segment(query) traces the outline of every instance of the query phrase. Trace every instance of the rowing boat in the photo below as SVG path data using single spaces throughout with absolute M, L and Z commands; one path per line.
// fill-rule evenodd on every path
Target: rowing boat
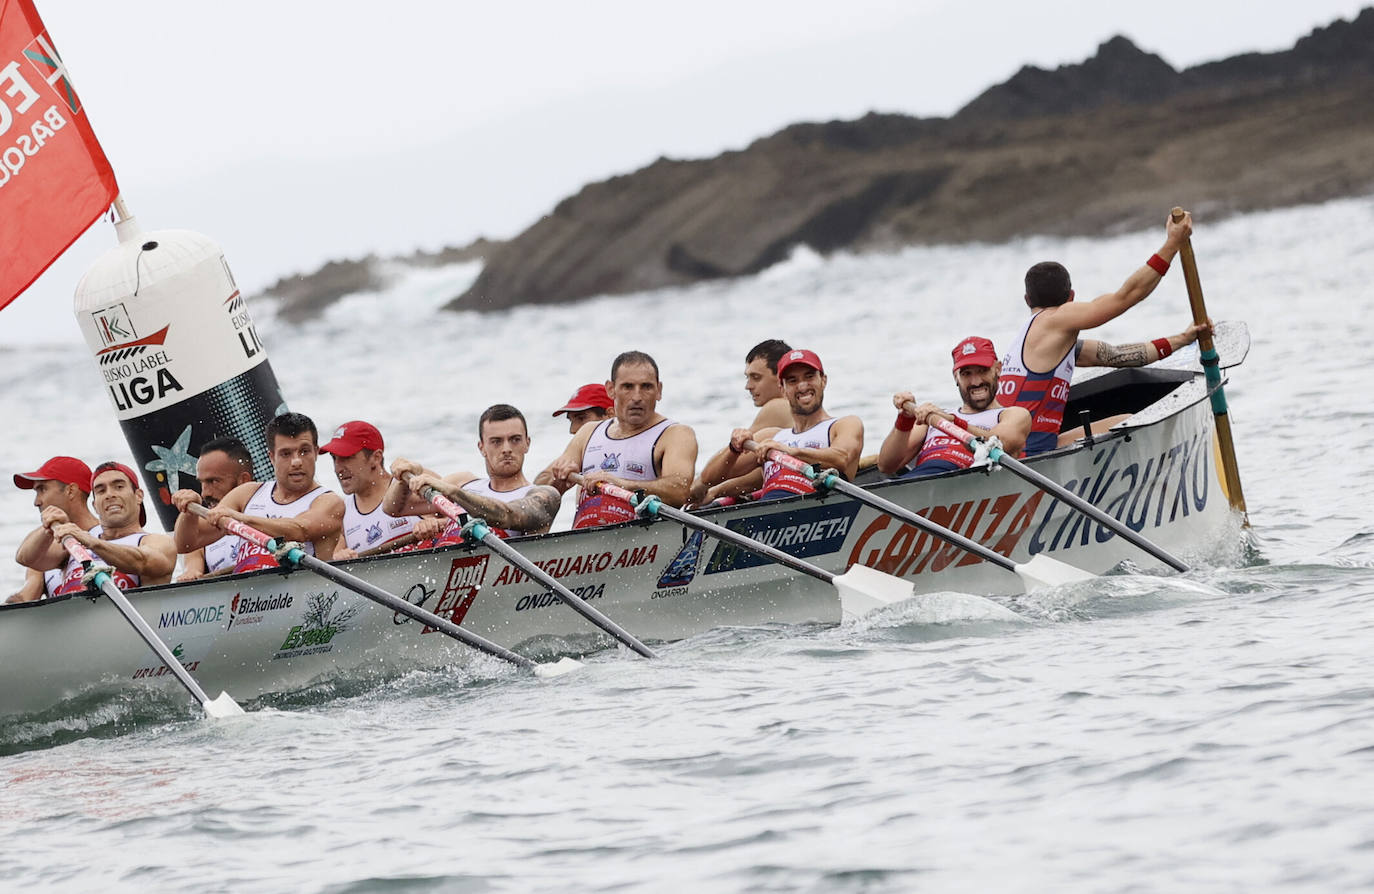
M 304 570 L 273 570 L 128 591 L 131 602 L 209 692 L 230 691 L 240 699 L 298 689 L 325 679 L 459 664 L 471 659 L 461 644 Z M 1135 413 L 1108 433 L 1033 459 L 1028 464 L 1160 545 L 1183 557 L 1202 558 L 1236 537 L 1237 517 L 1228 506 L 1214 453 L 1215 430 L 1207 385 L 1194 348 L 1145 369 L 1082 370 L 1071 391 L 1067 419 Z M 722 625 L 839 623 L 842 610 L 834 588 L 667 521 L 639 520 L 604 528 L 559 532 L 509 541 L 525 556 L 643 640 L 676 640 Z M 911 580 L 917 594 L 947 591 L 988 595 L 1018 593 L 1017 577 L 840 494 L 819 494 L 705 510 L 710 519 L 837 573 L 859 563 Z M 458 545 L 433 551 L 376 556 L 339 563 L 358 576 L 504 646 L 534 655 L 601 648 L 610 642 L 523 573 L 483 546 Z M 104 599 L 80 594 L 0 608 L 0 654 L 7 685 L 0 688 L 0 718 L 36 712 L 91 691 L 178 685 Z M 1094 573 L 1104 573 L 1126 562 L 1150 569 L 1148 555 L 1019 478 L 996 468 L 978 467 L 923 479 L 874 482 L 870 489 L 1021 563 L 1042 554 Z M 1215 341 L 1231 367 L 1243 360 L 1250 341 L 1243 323 L 1218 324 Z

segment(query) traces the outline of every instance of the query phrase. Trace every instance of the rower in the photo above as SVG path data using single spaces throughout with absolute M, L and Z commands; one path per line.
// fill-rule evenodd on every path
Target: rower
M 507 404 L 495 404 L 480 415 L 478 449 L 483 458 L 487 476 L 482 478 L 465 471 L 443 477 L 415 462 L 400 457 L 391 465 L 394 478 L 383 505 L 388 513 L 431 512 L 433 507 L 420 494 L 427 487 L 432 487 L 470 513 L 488 523 L 496 534 L 503 538 L 547 532 L 559 508 L 561 494 L 553 487 L 533 485 L 524 475 L 523 464 L 531 445 L 525 417 L 517 408 Z M 451 521 L 438 538 L 420 544 L 421 548 L 462 542 L 461 524 Z
M 378 429 L 368 422 L 356 420 L 346 422 L 334 431 L 332 439 L 320 447 L 320 453 L 332 455 L 335 472 L 344 495 L 343 543 L 335 549 L 334 560 L 355 558 L 365 550 L 375 551 L 398 539 L 408 537 L 418 521 L 414 516 L 393 517 L 385 512 L 382 504 L 393 479 L 385 466 L 383 438 Z
M 73 457 L 57 456 L 51 458 L 33 472 L 14 474 L 13 479 L 16 487 L 34 491 L 33 505 L 41 512 L 49 506 L 56 506 L 72 521 L 88 532 L 100 524 L 88 507 L 92 474 L 85 462 Z M 9 598 L 8 602 L 26 602 L 52 596 L 62 581 L 61 566 L 42 571 L 29 566 L 21 559 L 34 557 L 47 547 L 51 539 L 48 531 L 41 525 L 26 536 L 16 555 L 16 560 L 27 568 L 25 582 L 20 591 Z
M 204 547 L 218 539 L 223 533 L 215 523 L 222 518 L 235 519 L 261 531 L 280 542 L 297 541 L 305 552 L 326 560 L 331 559 L 341 537 L 344 508 L 343 500 L 314 481 L 318 450 L 318 431 L 310 418 L 298 413 L 284 413 L 270 420 L 264 431 L 275 480 L 262 483 L 249 482 L 235 488 L 201 518 L 189 512 L 189 505 L 203 502 L 200 494 L 187 488 L 172 494 L 172 501 L 180 513 L 173 530 L 178 551 L 185 552 Z M 236 548 L 234 574 L 279 565 L 271 553 L 242 539 Z
M 747 352 L 744 374 L 745 386 L 759 412 L 747 428 L 756 432 L 764 428 L 784 428 L 792 425 L 792 415 L 787 399 L 783 396 L 777 373 L 778 361 L 792 348 L 780 339 L 768 339 L 756 345 Z M 708 487 L 699 475 L 693 483 L 690 502 L 694 506 L 703 506 L 723 498 L 732 498 L 759 490 L 763 480 L 762 470 L 756 469 L 747 475 Z M 729 461 L 728 448 L 723 448 L 708 463 Z
M 769 427 L 756 431 L 735 429 L 726 448 L 711 459 L 703 469 L 701 479 L 709 486 L 762 469 L 762 487 L 759 498 L 766 499 L 814 492 L 814 487 L 808 478 L 769 459 L 768 452 L 777 450 L 818 466 L 835 469 L 849 481 L 855 476 L 862 451 L 864 434 L 862 420 L 857 416 L 832 417 L 823 407 L 827 379 L 820 357 L 810 350 L 791 350 L 777 364 L 779 384 L 790 411 L 789 428 Z M 758 442 L 754 450 L 747 449 L 745 443 L 751 440 Z
M 687 500 L 697 457 L 697 440 L 692 428 L 664 417 L 656 408 L 663 392 L 658 367 L 652 356 L 637 350 L 621 353 L 612 364 L 610 380 L 605 384 L 614 401 L 614 416 L 593 426 L 585 426 L 575 435 L 563 453 L 535 479 L 537 484 L 550 484 L 562 494 L 574 485 L 567 476 L 580 471 L 584 481 L 572 527 L 591 527 L 634 519 L 634 508 L 622 500 L 596 492 L 595 485 L 602 481 L 659 497 L 662 502 L 677 508 Z
M 981 438 L 996 436 L 1007 454 L 1016 457 L 1022 448 L 1031 429 L 1031 415 L 1025 408 L 1004 406 L 998 399 L 1001 363 L 997 362 L 994 344 L 986 338 L 972 336 L 962 340 L 952 351 L 954 380 L 962 401 L 959 409 L 942 409 L 932 403 L 921 403 L 912 410 L 907 405 L 918 403 L 910 391 L 894 393 L 893 401 L 899 412 L 893 428 L 885 439 L 878 456 L 878 469 L 887 476 L 917 477 L 965 468 L 972 465 L 973 455 L 962 442 L 942 432 L 931 424 L 936 417 L 948 420 Z
M 246 447 L 239 439 L 226 436 L 210 440 L 201 446 L 195 469 L 203 504 L 210 509 L 237 486 L 254 481 L 251 455 Z M 201 549 L 193 550 L 185 555 L 182 572 L 177 578 L 178 583 L 195 580 L 207 575 L 226 573 L 233 568 L 239 538 L 232 534 L 226 534 Z
M 602 421 L 614 404 L 603 383 L 590 383 L 580 387 L 563 407 L 553 412 L 554 418 L 565 412 L 570 426 L 569 433 L 576 434 L 584 425 Z
M 1185 213 L 1179 221 L 1168 220 L 1164 245 L 1124 282 L 1116 292 L 1104 294 L 1091 301 L 1076 303 L 1069 273 L 1059 262 L 1038 262 L 1025 275 L 1025 302 L 1033 312 L 1003 358 L 1003 401 L 1009 406 L 1025 407 L 1032 415 L 1032 429 L 1024 449 L 1028 457 L 1076 440 L 1077 432 L 1060 433 L 1075 366 L 1139 367 L 1166 357 L 1210 331 L 1210 323 L 1190 326 L 1181 333 L 1137 344 L 1115 345 L 1079 337 L 1082 330 L 1098 327 L 1118 317 L 1150 295 L 1167 272 L 1171 261 L 1192 233 L 1191 216 Z M 1127 417 L 1120 415 L 1092 422 L 1092 433 L 1104 431 Z
M 81 592 L 86 588 L 83 578 L 87 569 L 61 545 L 63 539 L 70 536 L 101 560 L 111 566 L 111 577 L 120 590 L 169 583 L 176 563 L 176 551 L 170 536 L 145 531 L 146 513 L 143 503 L 144 494 L 132 469 L 120 463 L 111 461 L 97 466 L 92 476 L 91 497 L 99 523 L 89 530 L 82 526 L 85 519 L 75 523 L 64 510 L 54 505 L 46 506 L 41 516 L 49 538 L 35 562 L 22 562 L 40 571 L 62 567 L 62 580 L 53 595 Z

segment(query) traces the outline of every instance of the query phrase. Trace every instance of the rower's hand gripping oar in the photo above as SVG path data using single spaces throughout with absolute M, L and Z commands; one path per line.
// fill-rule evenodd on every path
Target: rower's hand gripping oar
M 656 654 L 640 641 L 594 607 L 587 603 L 499 537 L 484 520 L 475 518 L 463 524 L 460 517 L 466 512 L 450 499 L 431 486 L 425 486 L 420 495 L 453 522 L 462 524 L 465 537 L 482 543 L 534 580 L 554 592 L 562 601 L 600 629 L 645 658 L 656 658 Z
M 375 586 L 316 557 L 305 553 L 297 543 L 289 542 L 279 543 L 264 533 L 235 519 L 221 517 L 219 527 L 272 553 L 280 563 L 291 567 L 304 566 L 319 576 L 352 590 L 401 614 L 435 629 L 477 650 L 506 661 L 542 677 L 557 676 L 582 665 L 572 659 L 564 658 L 555 664 L 537 664 L 529 659 L 460 627 L 452 622 Z M 188 508 L 195 515 L 203 518 L 209 513 L 203 505 L 193 502 Z
M 127 621 L 177 679 L 198 702 L 209 717 L 222 718 L 244 714 L 243 710 L 231 696 L 223 692 L 212 700 L 132 605 L 112 579 L 109 567 L 100 563 L 94 555 L 71 535 L 66 535 L 61 541 L 68 553 L 85 568 L 84 582 L 89 587 L 100 591 L 114 604 Z
M 984 450 L 989 461 L 1000 465 L 1126 539 L 1146 552 L 1178 571 L 1185 572 L 1190 569 L 1186 564 L 1092 504 L 1045 476 L 1005 453 L 995 438 L 985 441 L 943 418 L 937 418 L 931 423 L 942 432 L 960 441 L 977 455 Z M 915 410 L 915 405 L 908 401 L 905 408 Z
M 837 575 L 752 538 L 665 504 L 656 496 L 644 496 L 605 482 L 595 485 L 599 492 L 626 501 L 635 508 L 636 513 L 645 516 L 670 518 L 688 527 L 705 532 L 718 539 L 830 584 L 836 588 L 844 614 L 859 616 L 887 605 L 908 599 L 914 594 L 911 583 L 856 563 L 843 574 Z M 583 477 L 573 472 L 568 479 L 582 486 Z
M 805 475 L 819 487 L 838 491 L 979 557 L 1017 575 L 1027 591 L 1040 588 L 1094 579 L 1094 575 L 1045 556 L 1036 556 L 1025 563 L 1018 563 L 970 539 L 845 480 L 833 469 L 819 474 L 812 466 L 797 458 L 781 451 L 771 450 L 768 458 L 783 466 Z M 748 449 L 758 449 L 755 442 L 747 441 L 744 446 Z

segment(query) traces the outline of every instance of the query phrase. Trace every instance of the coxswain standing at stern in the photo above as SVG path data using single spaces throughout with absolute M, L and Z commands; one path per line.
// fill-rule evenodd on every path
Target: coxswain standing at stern
M 583 528 L 628 521 L 636 517 L 634 508 L 624 501 L 596 492 L 596 485 L 605 482 L 658 497 L 665 504 L 679 508 L 687 501 L 694 472 L 698 447 L 694 430 L 658 414 L 656 406 L 663 394 L 657 363 L 646 353 L 631 350 L 616 357 L 606 387 L 614 402 L 614 416 L 594 426 L 588 425 L 579 430 L 561 456 L 536 477 L 536 484 L 549 484 L 564 493 L 574 485 L 567 476 L 580 471 L 584 481 L 572 527 Z
M 341 538 L 344 507 L 341 497 L 319 485 L 314 478 L 318 452 L 318 435 L 314 423 L 302 414 L 286 413 L 273 418 L 266 427 L 265 438 L 275 479 L 261 484 L 248 483 L 235 488 L 202 518 L 189 513 L 189 505 L 203 502 L 200 494 L 190 489 L 177 490 L 171 500 L 180 512 L 173 531 L 178 552 L 186 552 L 209 545 L 225 533 L 215 525 L 219 518 L 232 518 L 252 527 L 281 542 L 298 541 L 306 553 L 330 561 Z M 242 539 L 237 548 L 234 574 L 278 566 L 277 560 L 267 551 Z

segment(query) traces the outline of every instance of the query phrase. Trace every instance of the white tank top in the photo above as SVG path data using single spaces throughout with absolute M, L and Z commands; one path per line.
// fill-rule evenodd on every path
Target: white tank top
M 811 482 L 805 475 L 782 466 L 770 460 L 765 460 L 763 467 L 764 478 L 763 491 L 784 491 L 792 493 L 814 493 L 814 487 Z M 791 447 L 822 448 L 831 446 L 830 430 L 837 418 L 833 417 L 822 421 L 802 432 L 796 432 L 790 429 L 781 430 L 772 436 L 772 440 Z
M 80 591 L 85 587 L 81 580 L 85 572 L 82 564 L 70 556 L 62 570 L 62 577 L 53 591 L 53 595 Z M 140 577 L 135 573 L 114 569 L 111 576 L 118 588 L 122 590 L 134 588 L 140 586 Z M 147 532 L 141 531 L 105 542 L 123 545 L 137 545 Z M 93 537 L 100 538 L 104 527 L 98 524 L 88 531 Z M 98 546 L 90 550 L 101 562 L 108 562 L 100 554 Z M 45 573 L 45 584 L 48 579 Z
M 207 574 L 212 573 L 230 567 L 234 564 L 236 551 L 240 538 L 232 534 L 227 534 L 204 548 L 205 568 Z
M 597 424 L 584 450 L 582 474 L 598 471 L 603 471 L 628 480 L 653 480 L 659 476 L 653 460 L 654 449 L 658 440 L 674 422 L 666 419 L 630 437 L 618 439 L 609 435 L 609 427 L 616 420 L 612 417 Z M 573 524 L 574 528 L 589 527 L 629 520 L 635 517 L 634 509 L 622 500 L 604 494 L 588 495 L 581 493 Z
M 492 488 L 490 477 L 481 479 L 475 479 L 464 484 L 461 489 L 472 491 L 505 503 L 511 503 L 524 497 L 532 488 L 532 484 L 522 486 L 510 491 L 497 491 Z M 517 531 L 510 529 L 494 529 L 498 535 L 504 539 L 511 537 L 522 536 L 524 532 Z
M 280 505 L 272 496 L 275 480 L 261 484 L 246 505 L 244 515 L 266 518 L 293 518 L 308 510 L 317 497 L 327 492 L 323 486 L 318 486 L 290 503 Z M 240 539 L 235 552 L 235 574 L 267 567 L 278 567 L 278 563 L 271 553 L 248 541 Z M 303 551 L 309 555 L 314 555 L 313 542 L 307 541 L 302 544 Z
M 344 540 L 348 548 L 360 553 L 406 535 L 413 529 L 418 518 L 414 516 L 393 517 L 384 512 L 381 501 L 371 512 L 363 513 L 357 508 L 356 495 L 345 495 L 345 511 L 343 523 Z
M 44 581 L 45 597 L 51 597 L 56 595 L 57 589 L 62 585 L 64 569 L 52 569 L 44 572 L 43 577 Z

